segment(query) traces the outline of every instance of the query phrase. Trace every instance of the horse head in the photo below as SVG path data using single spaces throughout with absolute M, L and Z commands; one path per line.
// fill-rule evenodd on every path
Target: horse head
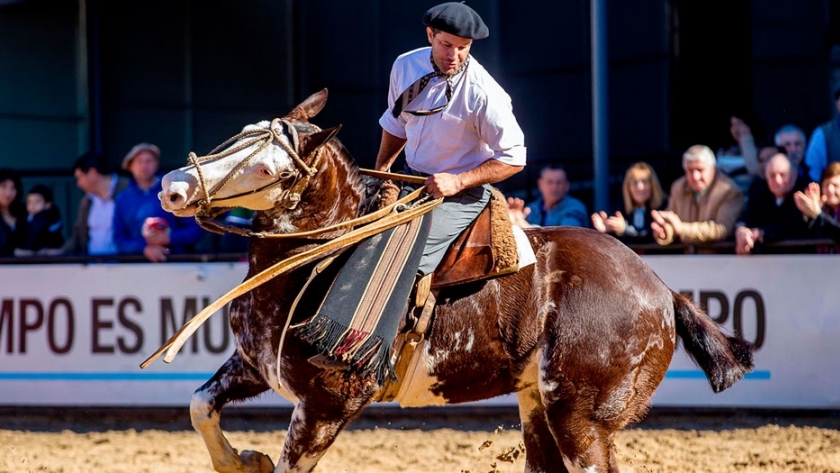
M 194 216 L 199 209 L 242 207 L 254 210 L 269 210 L 280 204 L 293 209 L 302 193 L 317 170 L 320 151 L 339 131 L 340 125 L 323 131 L 307 121 L 322 110 L 327 98 L 327 89 L 310 96 L 283 118 L 246 125 L 241 132 L 223 143 L 206 156 L 200 157 L 190 152 L 188 165 L 172 171 L 164 176 L 159 197 L 163 209 L 179 216 Z

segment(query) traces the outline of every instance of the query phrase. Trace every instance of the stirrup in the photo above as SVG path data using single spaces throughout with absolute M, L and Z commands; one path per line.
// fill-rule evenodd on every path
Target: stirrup
M 404 332 L 408 332 L 413 331 L 419 320 L 422 312 L 422 309 L 430 293 L 432 277 L 433 273 L 423 276 L 418 274 L 412 294 L 406 304 L 406 322 Z
M 414 307 L 422 307 L 425 303 L 427 299 L 430 292 L 432 278 L 434 273 L 430 273 L 430 274 L 420 277 L 416 284 L 416 289 L 414 301 Z

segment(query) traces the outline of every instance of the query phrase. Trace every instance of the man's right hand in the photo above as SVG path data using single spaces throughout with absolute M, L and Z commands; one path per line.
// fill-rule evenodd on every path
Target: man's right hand
M 435 198 L 444 197 L 449 197 L 461 192 L 464 188 L 458 175 L 447 173 L 436 173 L 426 178 L 425 185 L 427 192 Z

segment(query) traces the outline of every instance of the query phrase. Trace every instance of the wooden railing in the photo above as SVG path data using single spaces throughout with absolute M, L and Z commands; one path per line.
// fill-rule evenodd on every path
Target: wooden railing
M 80 264 L 125 263 L 140 263 L 147 262 L 146 257 L 139 255 L 81 256 L 64 255 L 60 256 L 40 256 L 0 257 L 0 264 Z M 635 244 L 627 246 L 640 254 L 650 255 L 661 254 L 727 254 L 734 255 L 734 241 L 722 241 L 705 244 L 690 244 L 676 243 L 663 246 L 656 244 Z M 761 249 L 776 254 L 794 253 L 799 254 L 816 253 L 817 247 L 832 247 L 836 244 L 830 239 L 804 239 L 800 240 L 786 240 L 762 245 Z M 178 254 L 169 256 L 168 262 L 228 262 L 247 261 L 247 253 L 206 252 L 204 253 Z
M 628 246 L 640 254 L 726 254 L 735 255 L 733 239 L 711 243 L 695 244 L 675 243 L 663 246 L 655 243 L 645 244 L 629 244 Z M 794 253 L 801 254 L 816 253 L 816 249 L 822 247 L 832 247 L 837 244 L 829 239 L 795 239 L 762 244 L 757 250 L 757 253 L 766 252 L 776 254 Z

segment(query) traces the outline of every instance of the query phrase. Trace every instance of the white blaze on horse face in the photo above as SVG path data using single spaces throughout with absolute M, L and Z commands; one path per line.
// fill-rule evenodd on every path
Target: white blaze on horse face
M 247 164 L 231 176 L 231 172 L 253 153 L 258 150 L 262 142 L 257 142 L 230 155 L 200 163 L 201 175 L 193 165 L 183 167 L 167 174 L 162 181 L 163 189 L 160 196 L 163 208 L 173 213 L 184 212 L 197 201 L 207 199 L 205 193 L 209 193 L 218 183 L 225 181 L 211 197 L 211 203 L 215 207 L 232 207 L 239 206 L 254 210 L 268 210 L 276 205 L 280 196 L 285 189 L 280 185 L 272 185 L 292 175 L 296 170 L 296 165 L 287 152 L 278 144 L 273 142 L 262 151 L 250 158 Z M 243 128 L 243 132 L 269 128 L 270 124 L 267 120 L 254 125 L 249 125 Z M 252 138 L 246 137 L 226 149 L 231 149 Z M 291 145 L 284 135 L 285 145 Z M 202 178 L 204 183 L 203 190 L 201 184 Z
M 275 206 L 280 194 L 285 190 L 280 186 L 269 187 L 265 192 L 252 192 L 259 189 L 263 189 L 295 171 L 295 163 L 284 149 L 276 143 L 272 143 L 261 152 L 251 158 L 247 165 L 230 177 L 213 198 L 220 201 L 227 198 L 242 195 L 220 203 L 220 206 L 239 206 L 255 210 L 268 210 Z M 258 149 L 259 144 L 255 144 L 227 157 L 202 165 L 202 173 L 210 189 L 228 176 L 239 164 Z M 271 123 L 264 121 L 254 125 L 246 126 L 243 131 L 269 127 Z M 238 142 L 231 146 L 238 146 Z M 285 144 L 290 145 L 287 139 Z

